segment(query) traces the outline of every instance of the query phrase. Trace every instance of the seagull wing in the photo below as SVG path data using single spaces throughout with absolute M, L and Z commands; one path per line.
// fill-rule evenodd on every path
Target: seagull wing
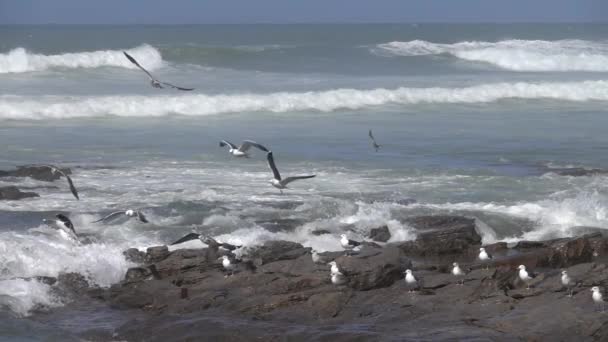
M 149 222 L 141 211 L 137 211 L 137 218 L 143 223 L 149 223 Z
M 257 148 L 265 152 L 269 152 L 269 150 L 265 147 L 262 145 L 250 140 L 244 140 L 240 147 L 238 149 L 239 151 L 244 152 L 245 152 L 251 148 L 252 146 Z
M 71 192 L 78 201 L 79 199 L 79 198 L 77 190 L 73 183 L 72 179 L 67 175 L 64 174 L 68 182 L 70 189 Z M 63 175 L 63 172 L 62 173 Z
M 194 240 L 199 238 L 200 234 L 196 233 L 190 233 L 185 236 L 170 244 L 170 245 L 174 245 L 182 243 L 187 241 Z
M 271 151 L 267 153 L 267 160 L 268 164 L 272 171 L 274 176 L 274 179 L 281 181 L 281 176 L 275 164 L 272 151 Z
M 375 142 L 374 135 L 373 137 L 372 130 L 370 129 L 368 134 L 370 139 Z
M 230 142 L 226 140 L 221 140 L 219 144 L 220 147 L 228 146 L 232 149 L 237 149 L 237 146 Z
M 316 175 L 307 175 L 305 176 L 294 176 L 285 178 L 282 182 L 285 186 L 286 185 L 296 180 L 302 179 L 306 179 L 316 177 Z
M 187 91 L 191 91 L 195 89 L 193 88 L 187 88 L 176 86 L 170 83 L 164 82 L 159 82 L 162 84 L 178 90 Z
M 123 51 L 123 53 L 127 58 L 132 63 L 146 73 L 151 80 L 157 80 L 152 76 L 153 75 L 149 72 L 144 68 L 130 55 L 127 52 Z
M 105 221 L 111 219 L 112 219 L 122 214 L 124 214 L 124 211 L 116 211 L 98 220 L 91 222 L 92 223 L 96 223 L 101 221 Z

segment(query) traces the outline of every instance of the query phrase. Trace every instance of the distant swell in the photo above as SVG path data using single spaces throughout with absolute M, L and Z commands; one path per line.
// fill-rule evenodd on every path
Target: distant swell
M 416 56 L 446 54 L 451 55 L 464 60 L 488 63 L 504 69 L 516 71 L 608 71 L 608 43 L 579 40 L 544 41 L 540 40 L 531 41 L 527 40 L 508 40 L 496 42 L 467 41 L 451 44 L 442 44 L 419 40 L 404 42 L 392 42 L 378 45 L 375 53 L 405 56 Z
M 582 82 L 542 83 L 505 83 L 487 84 L 461 88 L 408 88 L 363 90 L 347 89 L 300 93 L 282 92 L 266 94 L 246 94 L 214 95 L 194 94 L 167 96 L 116 96 L 94 97 L 62 97 L 58 96 L 28 97 L 6 95 L 0 97 L 0 119 L 34 119 L 88 117 L 111 115 L 120 116 L 161 116 L 170 114 L 189 115 L 195 116 L 242 112 L 276 112 L 313 111 L 328 112 L 344 109 L 354 110 L 378 105 L 411 105 L 427 103 L 486 103 L 506 99 L 548 99 L 568 101 L 608 101 L 608 81 L 586 81 Z
M 108 66 L 127 68 L 137 68 L 126 59 L 121 50 L 107 50 L 101 51 L 69 53 L 54 55 L 46 55 L 31 53 L 22 48 L 16 48 L 7 53 L 0 54 L 0 74 L 7 73 L 20 73 L 27 72 L 42 71 L 53 68 L 94 68 Z M 143 45 L 126 51 L 131 54 L 142 64 L 151 70 L 162 66 L 162 58 L 160 52 L 152 46 L 146 45 Z

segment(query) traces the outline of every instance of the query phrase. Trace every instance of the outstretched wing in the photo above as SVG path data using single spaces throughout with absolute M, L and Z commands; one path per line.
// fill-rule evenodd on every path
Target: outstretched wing
M 373 137 L 372 130 L 370 129 L 368 134 L 370 139 L 375 142 L 374 135 Z
M 91 222 L 92 223 L 96 223 L 101 221 L 105 221 L 111 219 L 112 219 L 122 214 L 124 214 L 124 211 L 116 211 L 98 220 Z
M 128 58 L 130 62 L 137 66 L 139 68 L 146 73 L 151 80 L 155 80 L 155 78 L 144 68 L 130 55 L 127 52 L 123 51 L 123 54 Z
M 137 218 L 143 223 L 149 223 L 149 222 L 146 218 L 142 212 L 138 211 L 137 212 Z
M 75 229 L 73 224 L 70 219 L 66 216 L 62 214 L 57 214 L 56 217 L 68 228 L 76 235 Z
M 257 148 L 265 152 L 269 152 L 269 150 L 265 147 L 262 145 L 250 140 L 244 140 L 239 148 L 239 151 L 244 152 L 245 152 L 251 148 L 252 146 Z
M 78 201 L 79 199 L 79 198 L 77 190 L 73 183 L 72 179 L 67 175 L 62 172 L 62 174 L 64 174 L 68 182 L 70 189 L 71 192 Z
M 282 181 L 284 185 L 286 185 L 296 180 L 302 179 L 306 179 L 316 177 L 316 175 L 309 175 L 305 176 L 296 176 L 288 177 L 286 178 Z
M 193 88 L 186 88 L 177 86 L 170 83 L 164 82 L 159 82 L 162 84 L 178 90 L 185 91 L 191 91 L 195 89 Z
M 170 245 L 174 245 L 182 243 L 187 241 L 194 240 L 199 238 L 200 234 L 196 233 L 190 233 L 185 236 L 170 244 Z
M 281 176 L 275 164 L 272 151 L 271 151 L 267 153 L 267 160 L 268 164 L 271 169 L 273 173 L 274 179 L 281 181 Z
M 222 140 L 219 142 L 219 146 L 221 147 L 228 146 L 232 149 L 237 149 L 237 146 L 230 142 L 226 140 Z

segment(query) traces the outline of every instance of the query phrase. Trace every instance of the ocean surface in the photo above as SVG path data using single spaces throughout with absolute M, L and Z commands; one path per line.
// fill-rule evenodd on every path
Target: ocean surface
M 10 338 L 35 341 L 51 333 L 66 339 L 84 326 L 97 327 L 100 313 L 85 315 L 86 310 L 73 310 L 79 324 L 69 320 L 69 300 L 56 294 L 49 285 L 23 278 L 71 272 L 83 273 L 92 284 L 108 286 L 121 280 L 130 264 L 121 255 L 126 248 L 167 244 L 194 230 L 223 241 L 250 247 L 272 239 L 292 240 L 320 250 L 340 250 L 338 235 L 346 230 L 351 238 L 364 239 L 370 229 L 387 224 L 395 241 L 414 239 L 417 233 L 402 220 L 411 215 L 446 213 L 477 217 L 485 243 L 569 236 L 575 226 L 608 227 L 608 175 L 564 177 L 551 170 L 574 167 L 608 169 L 608 25 L 562 24 L 467 25 L 430 24 L 385 24 L 381 25 L 223 25 L 185 26 L 0 26 L 0 170 L 31 163 L 49 163 L 71 168 L 82 200 L 73 199 L 64 180 L 48 183 L 25 178 L 0 178 L 0 186 L 15 185 L 40 193 L 40 198 L 0 202 L 0 331 Z M 270 148 L 283 175 L 316 174 L 316 178 L 295 182 L 282 194 L 268 183 L 272 176 L 262 151 L 254 151 L 250 159 L 235 159 L 217 144 L 222 138 L 237 143 L 250 138 Z M 61 211 L 68 214 L 85 242 L 77 245 L 41 222 Z M 124 49 L 161 80 L 196 89 L 191 92 L 151 88 L 145 75 L 122 55 Z M 120 218 L 107 224 L 91 223 L 114 210 L 141 209 L 152 223 L 146 224 Z M 381 148 L 376 154 L 366 134 L 371 128 Z M 48 319 L 48 311 L 61 310 L 60 319 Z M 328 229 L 333 235 L 313 236 L 316 229 Z M 175 248 L 203 246 L 197 240 Z

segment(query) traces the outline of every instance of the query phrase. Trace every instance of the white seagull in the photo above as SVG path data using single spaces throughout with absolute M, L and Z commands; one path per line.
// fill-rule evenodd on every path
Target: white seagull
M 128 209 L 130 210 L 122 211 L 117 211 L 110 214 L 98 220 L 92 222 L 92 223 L 96 223 L 102 221 L 107 221 L 115 218 L 121 215 L 125 215 L 130 218 L 133 217 L 137 218 L 140 222 L 144 223 L 148 223 L 149 222 L 141 211 L 134 210 Z
M 527 289 L 530 289 L 530 283 L 536 276 L 535 274 L 530 271 L 530 272 L 527 271 L 525 265 L 519 265 L 518 267 L 519 271 L 518 274 L 520 279 L 526 283 L 527 285 Z
M 490 268 L 489 267 L 488 262 L 493 259 L 492 255 L 491 255 L 487 252 L 486 252 L 485 248 L 482 247 L 478 250 L 480 250 L 480 252 L 478 256 L 479 260 L 480 260 L 485 263 L 486 263 L 486 270 Z
M 419 285 L 417 280 L 410 269 L 405 270 L 405 282 L 408 288 L 408 292 L 413 292 L 413 289 L 419 289 Z
M 179 87 L 172 84 L 166 82 L 162 82 L 153 77 L 151 73 L 149 72 L 144 68 L 130 55 L 126 52 L 122 51 L 128 60 L 139 68 L 144 72 L 147 74 L 150 79 L 150 83 L 152 87 L 161 89 L 166 88 L 163 86 L 167 86 L 178 90 L 186 91 L 190 91 L 194 89 L 195 88 L 189 88 Z
M 56 216 L 57 220 L 51 220 L 43 219 L 44 224 L 53 224 L 55 225 L 70 236 L 77 239 L 77 235 L 73 224 L 69 218 L 65 215 L 61 214 L 57 214 Z
M 346 235 L 347 234 L 341 234 L 341 238 L 340 242 L 342 247 L 347 251 L 353 250 L 356 247 L 361 245 L 361 243 L 357 241 L 348 239 Z
M 562 270 L 561 275 L 561 283 L 568 291 L 568 297 L 572 297 L 573 295 L 573 289 L 576 284 L 576 283 L 568 274 L 566 270 Z
M 269 150 L 264 146 L 260 144 L 250 140 L 244 140 L 240 146 L 238 146 L 226 140 L 222 140 L 218 143 L 220 147 L 229 146 L 229 153 L 236 157 L 243 157 L 247 158 L 250 156 L 247 152 L 252 146 L 257 148 L 265 152 L 269 152 Z
M 346 277 L 343 273 L 339 272 L 338 272 L 333 273 L 332 271 L 331 276 L 331 280 L 332 284 L 337 285 L 342 285 L 346 283 L 347 282 L 347 278 Z
M 453 265 L 452 274 L 457 277 L 458 281 L 457 284 L 462 285 L 464 285 L 464 278 L 466 274 L 465 273 L 460 267 L 458 263 L 454 261 Z
M 267 158 L 268 164 L 271 169 L 273 173 L 274 178 L 270 181 L 271 185 L 279 189 L 283 193 L 282 189 L 286 189 L 288 184 L 296 180 L 302 179 L 306 179 L 315 177 L 317 175 L 295 176 L 289 177 L 282 179 L 280 174 L 275 164 L 272 151 L 267 153 Z
M 59 168 L 53 165 L 39 165 L 42 167 L 46 167 L 50 169 L 53 174 L 54 174 L 58 173 L 66 178 L 71 192 L 76 199 L 79 200 L 79 196 L 71 178 L 64 172 Z
M 372 133 L 372 131 L 370 128 L 368 135 L 372 143 L 372 147 L 374 148 L 377 153 L 382 145 L 377 144 L 377 143 Z
M 603 296 L 598 286 L 595 286 L 591 288 L 592 294 L 592 298 L 596 307 L 596 312 L 599 306 L 600 309 L 601 307 L 601 312 L 604 312 L 604 301 Z
M 331 266 L 330 271 L 330 273 L 339 273 L 341 272 L 336 262 L 334 261 L 332 261 L 327 264 Z
M 221 259 L 222 261 L 222 265 L 225 270 L 230 272 L 230 275 L 232 275 L 235 267 L 235 265 L 230 259 L 228 256 L 225 255 L 220 258 L 217 260 Z

